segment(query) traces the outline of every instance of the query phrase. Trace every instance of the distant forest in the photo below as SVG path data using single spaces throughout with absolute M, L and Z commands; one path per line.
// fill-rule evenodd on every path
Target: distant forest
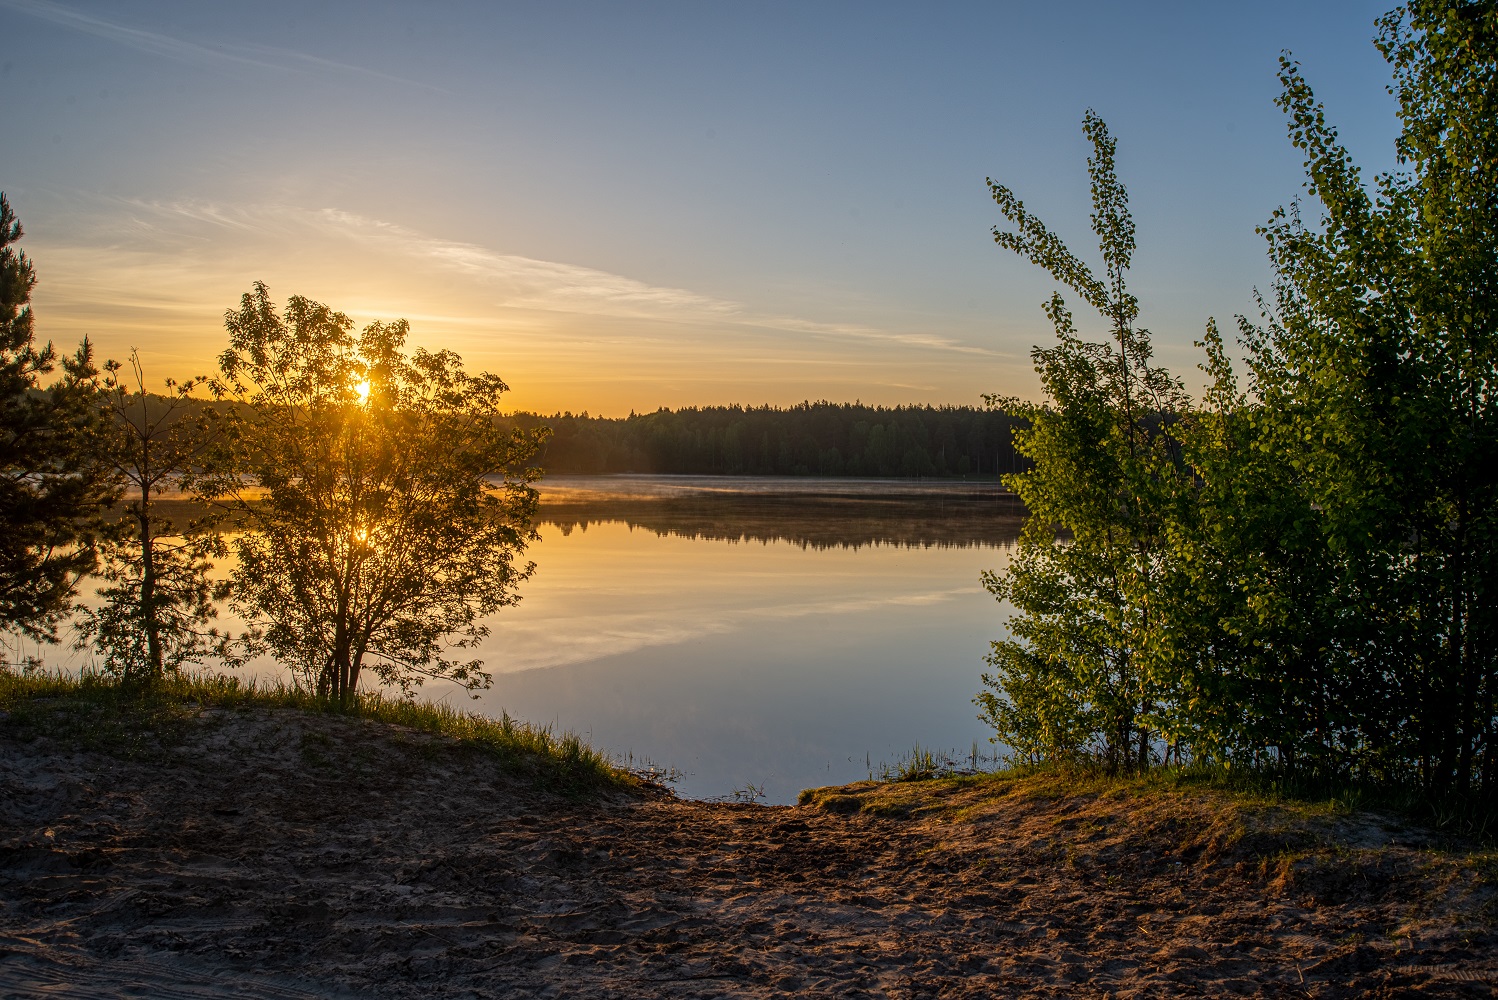
M 1020 420 L 1003 412 L 968 406 L 879 406 L 806 401 L 790 408 L 729 406 L 659 410 L 616 419 L 567 412 L 548 416 L 519 412 L 510 418 L 519 428 L 550 427 L 553 432 L 537 457 L 538 464 L 552 474 L 636 473 L 886 477 L 989 477 L 1029 469 L 1028 461 L 1014 451 L 1011 430 Z

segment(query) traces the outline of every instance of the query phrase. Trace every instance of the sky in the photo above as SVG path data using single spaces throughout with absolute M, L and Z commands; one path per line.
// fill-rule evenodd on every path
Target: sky
M 226 340 L 222 316 L 258 280 L 280 301 L 298 293 L 367 321 L 408 318 L 413 345 L 459 351 L 469 368 L 503 376 L 511 408 L 617 415 L 669 406 L 849 401 L 883 404 L 979 404 L 983 392 L 1037 397 L 1029 350 L 1054 336 L 1041 310 L 1053 280 L 991 240 L 1001 218 L 984 181 L 1000 180 L 1096 267 L 1081 118 L 1092 107 L 1110 124 L 1139 232 L 1132 284 L 1161 361 L 1198 386 L 1196 342 L 1208 318 L 1255 313 L 1253 293 L 1272 279 L 1256 227 L 1302 192 L 1303 170 L 1274 102 L 1280 52 L 1296 58 L 1356 160 L 1369 172 L 1390 168 L 1397 122 L 1372 24 L 1392 0 L 1252 3 L 565 3 L 256 3 L 0 0 L 0 185 L 22 222 L 39 281 L 33 300 L 39 336 L 67 346 L 88 335 L 105 358 L 139 350 L 150 380 L 212 372 Z M 1082 332 L 1105 337 L 1103 321 L 1083 317 Z

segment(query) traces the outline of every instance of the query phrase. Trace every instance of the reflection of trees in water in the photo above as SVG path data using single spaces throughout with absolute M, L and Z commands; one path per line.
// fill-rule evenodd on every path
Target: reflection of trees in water
M 564 535 L 579 527 L 617 521 L 660 534 L 708 540 L 760 541 L 784 540 L 809 549 L 856 548 L 878 545 L 915 548 L 1009 546 L 1015 543 L 1023 522 L 1024 510 L 1010 494 L 978 501 L 926 500 L 877 500 L 811 496 L 767 497 L 737 495 L 729 497 L 637 497 L 543 502 L 536 522 L 558 526 Z M 172 517 L 184 520 L 205 515 L 209 508 L 186 499 L 166 499 L 158 505 Z
M 693 539 L 767 542 L 780 540 L 811 549 L 851 548 L 880 545 L 917 548 L 1009 547 L 1017 540 L 1023 521 L 1023 511 L 1012 498 L 984 499 L 873 500 L 810 496 L 737 496 L 717 497 L 612 499 L 608 501 L 543 503 L 538 521 L 558 527 L 565 536 L 576 528 L 616 521 L 657 533 Z

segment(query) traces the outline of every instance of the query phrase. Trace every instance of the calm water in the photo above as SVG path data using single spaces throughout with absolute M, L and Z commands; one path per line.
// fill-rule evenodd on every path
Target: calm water
M 792 802 L 800 788 L 866 778 L 870 762 L 893 761 L 918 741 L 924 747 L 967 750 L 988 737 L 972 706 L 989 641 L 1001 632 L 1002 611 L 978 583 L 981 570 L 1004 565 L 1019 522 L 990 485 L 660 477 L 552 479 L 543 487 L 541 542 L 531 550 L 538 567 L 520 605 L 497 616 L 490 641 L 481 653 L 496 682 L 473 706 L 577 731 L 612 752 L 673 766 L 686 773 L 676 787 L 685 796 L 717 796 L 751 785 L 764 788 L 768 802 Z
M 790 802 L 805 787 L 856 780 L 909 752 L 912 745 L 967 754 L 975 741 L 991 752 L 973 704 L 989 641 L 1002 633 L 1003 611 L 980 586 L 980 571 L 1004 566 L 1020 524 L 1015 508 L 990 484 L 711 477 L 576 477 L 544 482 L 535 575 L 522 586 L 523 601 L 492 619 L 493 634 L 478 653 L 496 680 L 475 702 L 451 685 L 427 684 L 423 696 L 576 731 L 614 754 L 677 768 L 685 774 L 675 787 L 686 796 L 712 797 L 755 785 L 769 802 Z M 38 651 L 56 665 L 80 667 L 88 656 L 52 646 Z M 251 673 L 276 676 L 281 668 L 262 663 Z

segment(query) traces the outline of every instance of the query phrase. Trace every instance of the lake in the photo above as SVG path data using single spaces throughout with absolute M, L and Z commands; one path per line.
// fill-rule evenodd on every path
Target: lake
M 791 803 L 802 788 L 861 779 L 920 747 L 961 754 L 994 752 L 973 705 L 990 640 L 1003 634 L 1004 610 L 980 586 L 980 572 L 1005 566 L 1021 524 L 1020 510 L 994 483 L 743 477 L 603 476 L 550 478 L 541 484 L 540 540 L 527 551 L 536 573 L 520 587 L 522 601 L 491 619 L 492 634 L 477 651 L 495 682 L 474 701 L 453 684 L 427 683 L 421 696 L 580 733 L 593 744 L 639 766 L 648 762 L 680 770 L 679 794 L 715 798 L 754 788 L 760 801 Z M 61 646 L 34 650 L 55 665 L 76 670 L 91 658 Z M 285 679 L 284 669 L 261 660 L 247 674 Z M 227 613 L 221 623 L 237 631 L 243 624 Z
M 980 586 L 980 571 L 1004 566 L 1019 529 L 1018 510 L 993 484 L 707 477 L 581 477 L 551 479 L 542 484 L 541 539 L 529 552 L 538 569 L 522 587 L 523 601 L 494 618 L 492 635 L 479 652 L 496 681 L 471 707 L 573 730 L 620 757 L 678 768 L 678 792 L 701 798 L 762 789 L 764 802 L 791 802 L 804 787 L 857 780 L 919 745 L 958 753 L 993 752 L 973 704 L 989 641 L 1002 634 L 1003 611 Z M 463 693 L 428 684 L 427 694 L 461 704 Z

